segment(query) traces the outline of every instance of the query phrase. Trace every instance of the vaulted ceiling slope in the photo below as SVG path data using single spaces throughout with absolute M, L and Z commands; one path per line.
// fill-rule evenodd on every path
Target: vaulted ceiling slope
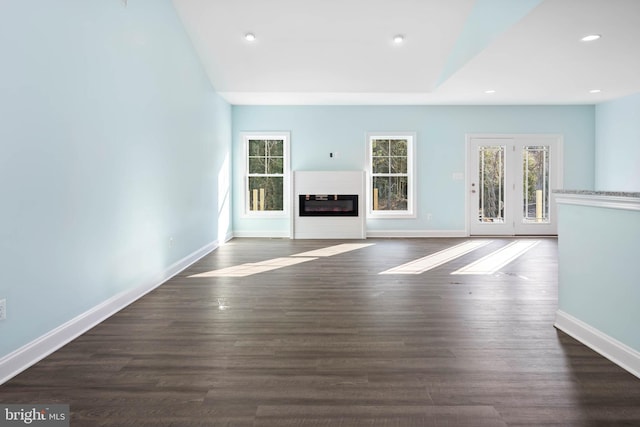
M 254 105 L 352 104 L 357 105 L 481 105 L 594 104 L 640 91 L 640 0 L 172 0 L 216 90 L 231 104 Z M 585 42 L 580 39 L 589 34 L 602 35 L 597 41 Z M 255 34 L 254 42 L 244 39 L 247 33 Z M 403 40 L 400 44 L 393 41 L 398 34 Z

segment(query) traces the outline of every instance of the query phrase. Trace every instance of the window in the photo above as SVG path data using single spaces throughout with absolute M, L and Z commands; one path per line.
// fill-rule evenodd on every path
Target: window
M 388 218 L 409 217 L 415 217 L 414 205 L 415 193 L 415 188 L 413 176 L 413 160 L 414 146 L 416 137 L 414 133 L 401 133 L 383 134 L 368 134 L 369 181 L 368 188 L 368 212 L 370 217 Z
M 245 210 L 248 215 L 263 216 L 280 216 L 288 214 L 289 200 L 289 133 L 242 133 L 243 137 L 246 155 L 245 168 L 245 195 Z

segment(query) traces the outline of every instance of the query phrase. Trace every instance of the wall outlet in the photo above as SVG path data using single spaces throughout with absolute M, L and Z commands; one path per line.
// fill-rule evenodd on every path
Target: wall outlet
M 0 320 L 5 320 L 6 318 L 6 298 L 2 298 L 1 300 L 0 298 Z

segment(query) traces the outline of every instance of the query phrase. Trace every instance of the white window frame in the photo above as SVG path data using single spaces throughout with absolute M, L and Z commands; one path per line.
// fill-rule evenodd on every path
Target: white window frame
M 383 218 L 396 219 L 417 218 L 417 213 L 416 209 L 417 195 L 415 173 L 416 169 L 415 164 L 417 136 L 417 132 L 367 132 L 367 187 L 366 191 L 367 217 L 376 219 Z M 407 195 L 408 199 L 407 204 L 407 210 L 373 210 L 373 196 L 372 191 L 374 174 L 372 168 L 373 164 L 372 157 L 372 142 L 377 139 L 406 139 L 408 143 L 407 146 Z
M 291 188 L 290 149 L 290 132 L 282 131 L 284 132 L 241 132 L 241 138 L 243 142 L 243 169 L 242 173 L 243 177 L 243 196 L 244 211 L 243 216 L 253 218 L 278 218 L 289 217 L 291 204 Z M 250 210 L 250 199 L 248 194 L 249 176 L 249 140 L 283 140 L 283 210 L 279 211 L 254 211 Z

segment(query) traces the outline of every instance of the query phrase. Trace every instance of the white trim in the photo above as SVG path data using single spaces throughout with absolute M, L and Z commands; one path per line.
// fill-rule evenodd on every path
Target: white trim
M 468 236 L 505 235 L 557 235 L 557 211 L 552 189 L 563 189 L 564 153 L 564 139 L 563 134 L 550 134 L 546 133 L 534 134 L 471 134 L 465 134 L 465 229 Z M 473 166 L 471 162 L 474 156 L 471 151 L 473 141 L 503 142 L 507 145 L 510 140 L 513 147 L 521 147 L 528 143 L 528 140 L 533 140 L 531 144 L 538 144 L 540 139 L 551 139 L 549 146 L 552 153 L 550 168 L 550 202 L 549 213 L 551 222 L 542 224 L 533 223 L 529 224 L 520 223 L 513 218 L 503 223 L 490 225 L 491 231 L 474 230 L 476 223 L 471 224 L 473 214 L 471 210 L 473 199 L 471 184 L 475 177 L 471 170 Z M 515 181 L 520 180 L 518 165 L 510 161 L 509 156 L 513 157 L 515 153 L 507 149 L 507 169 L 506 174 Z M 521 194 L 513 193 L 509 196 L 516 200 L 521 199 Z M 511 215 L 515 214 L 516 210 L 509 210 Z M 516 188 L 520 191 L 520 186 L 516 184 Z M 488 229 L 486 225 L 480 227 Z
M 601 194 L 583 194 L 561 193 L 554 193 L 556 203 L 587 206 L 627 210 L 640 211 L 640 198 L 634 197 L 612 196 Z
M 399 132 L 366 132 L 366 196 L 366 214 L 368 218 L 377 219 L 413 219 L 417 218 L 417 181 L 416 176 L 417 170 L 416 166 L 417 152 L 417 132 L 410 132 L 403 131 Z M 390 139 L 408 139 L 407 152 L 408 162 L 407 166 L 408 190 L 408 205 L 406 211 L 374 211 L 372 208 L 372 196 L 371 192 L 373 176 L 372 165 L 372 151 L 371 142 L 373 138 Z
M 542 137 L 563 138 L 563 134 L 555 133 L 507 133 L 503 134 L 497 133 L 488 133 L 484 134 L 470 133 L 465 135 L 469 138 L 478 139 L 502 139 L 523 138 L 535 138 Z
M 370 230 L 366 232 L 366 238 L 450 238 L 467 237 L 467 234 L 465 230 Z
M 289 223 L 289 239 L 295 239 L 295 219 L 299 216 L 298 209 L 298 201 L 296 200 L 295 189 L 297 184 L 296 181 L 296 171 L 292 171 L 290 183 L 291 183 L 291 189 L 289 196 L 289 201 L 291 208 L 291 217 Z
M 465 136 L 465 143 L 464 174 L 464 182 L 463 186 L 465 193 L 464 201 L 465 217 L 465 237 L 470 237 L 470 213 L 469 215 L 470 205 L 469 207 L 471 197 L 470 192 L 471 191 L 470 184 L 471 177 L 469 171 L 469 165 L 470 145 L 471 137 L 468 133 Z
M 289 232 L 285 231 L 279 231 L 281 232 L 275 231 L 233 231 L 234 238 L 290 238 Z
M 640 352 L 611 337 L 588 324 L 576 318 L 561 310 L 557 310 L 554 326 L 577 340 L 637 377 L 640 378 Z
M 158 287 L 214 250 L 219 246 L 217 240 L 208 244 L 183 258 L 172 265 L 153 279 L 143 283 L 138 287 L 121 292 L 104 301 L 20 348 L 0 358 L 0 384 L 2 384 L 51 354 L 87 331 L 148 293 Z
M 240 132 L 240 137 L 243 143 L 243 168 L 242 172 L 243 182 L 242 196 L 243 200 L 243 210 L 241 214 L 241 218 L 279 218 L 289 218 L 292 206 L 290 202 L 292 200 L 288 196 L 292 190 L 291 184 L 290 149 L 291 132 L 287 131 L 247 132 Z M 248 139 L 281 139 L 284 141 L 283 146 L 283 211 L 269 211 L 258 212 L 249 210 L 249 201 L 247 197 L 248 179 Z

